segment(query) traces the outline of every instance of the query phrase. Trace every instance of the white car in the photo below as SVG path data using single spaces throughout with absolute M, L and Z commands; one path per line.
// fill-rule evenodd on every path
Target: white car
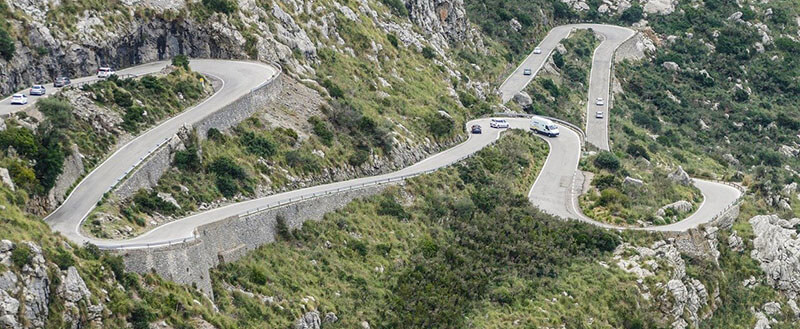
M 29 94 L 32 96 L 36 95 L 37 96 L 45 95 L 46 94 L 46 90 L 44 86 L 40 85 L 33 85 L 30 90 Z
M 597 119 L 601 119 L 605 116 L 604 115 L 603 111 L 598 111 L 597 110 L 595 118 L 596 117 Z
M 596 105 L 601 106 L 605 105 L 604 104 L 604 102 L 603 98 L 599 97 L 596 100 Z
M 97 77 L 100 78 L 107 78 L 113 76 L 111 75 L 115 75 L 115 71 L 112 68 L 108 67 L 100 67 L 97 71 Z
M 23 94 L 14 94 L 11 99 L 11 103 L 12 105 L 14 104 L 23 105 L 28 103 L 27 97 Z
M 533 51 L 534 54 L 540 54 L 542 53 L 542 49 L 539 47 L 535 47 Z
M 510 125 L 509 124 L 505 119 L 496 118 L 492 118 L 490 123 L 490 127 L 493 128 L 509 128 Z

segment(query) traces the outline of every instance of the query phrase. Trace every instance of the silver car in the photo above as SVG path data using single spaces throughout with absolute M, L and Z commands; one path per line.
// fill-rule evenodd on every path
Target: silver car
M 44 95 L 46 94 L 46 90 L 44 86 L 42 85 L 33 85 L 30 90 L 29 94 L 32 96 L 39 96 Z
M 533 51 L 534 54 L 540 54 L 542 53 L 542 49 L 539 47 L 535 47 Z
M 604 115 L 603 111 L 597 111 L 595 116 L 597 119 L 601 119 L 605 116 Z

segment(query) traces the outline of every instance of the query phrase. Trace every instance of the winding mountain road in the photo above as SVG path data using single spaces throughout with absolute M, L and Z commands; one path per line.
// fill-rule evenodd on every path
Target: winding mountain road
M 152 247 L 192 238 L 197 227 L 233 216 L 245 214 L 269 206 L 362 186 L 403 179 L 435 170 L 457 162 L 491 144 L 500 137 L 503 130 L 489 128 L 489 119 L 476 119 L 467 123 L 467 127 L 477 123 L 484 127 L 484 134 L 471 134 L 465 142 L 430 157 L 413 165 L 392 173 L 315 186 L 232 204 L 193 215 L 165 224 L 137 237 L 124 240 L 105 240 L 85 236 L 80 228 L 81 223 L 109 187 L 150 149 L 161 141 L 171 136 L 185 123 L 192 123 L 219 109 L 275 76 L 278 70 L 265 64 L 219 60 L 195 60 L 191 61 L 192 70 L 215 76 L 224 82 L 223 87 L 207 100 L 154 128 L 125 145 L 83 179 L 59 208 L 45 219 L 52 227 L 76 243 L 90 242 L 103 248 L 114 249 Z M 547 212 L 564 218 L 575 219 L 612 229 L 626 229 L 597 222 L 581 214 L 577 207 L 577 190 L 574 177 L 580 157 L 582 142 L 578 132 L 562 127 L 560 137 L 544 139 L 550 144 L 549 156 L 528 195 L 532 203 Z M 588 99 L 603 97 L 607 99 L 611 62 L 614 50 L 634 33 L 629 29 L 605 25 L 580 24 L 555 27 L 541 43 L 543 54 L 531 55 L 500 87 L 504 102 L 509 100 L 532 80 L 559 41 L 567 36 L 573 28 L 592 28 L 605 38 L 594 54 Z M 741 193 L 738 189 L 719 183 L 696 180 L 696 184 L 704 194 L 705 200 L 695 213 L 683 221 L 665 226 L 640 228 L 653 231 L 683 231 L 710 221 L 739 197 Z M 587 124 L 587 141 L 608 150 L 607 116 L 602 122 Z M 529 130 L 529 120 L 522 118 L 510 118 L 511 128 Z M 527 76 L 521 75 L 524 68 L 535 68 L 534 74 Z M 587 111 L 591 111 L 592 102 L 588 102 Z

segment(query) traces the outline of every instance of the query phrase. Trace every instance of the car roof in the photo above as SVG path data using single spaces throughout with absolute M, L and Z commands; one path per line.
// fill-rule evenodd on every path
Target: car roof
M 43 88 L 43 86 L 38 84 L 36 85 L 32 85 L 32 88 Z
M 11 97 L 23 97 L 26 95 L 21 94 L 17 93 L 19 94 L 15 94 Z

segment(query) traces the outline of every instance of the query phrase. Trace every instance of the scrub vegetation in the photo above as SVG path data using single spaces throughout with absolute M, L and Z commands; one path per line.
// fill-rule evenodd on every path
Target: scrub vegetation
M 105 157 L 118 140 L 120 132 L 93 122 L 94 117 L 82 118 L 76 112 L 86 109 L 76 109 L 64 95 L 58 94 L 38 100 L 35 107 L 43 116 L 42 122 L 24 112 L 16 113 L 7 120 L 8 129 L 0 131 L 0 151 L 0 166 L 9 169 L 12 181 L 30 195 L 47 195 L 61 173 L 66 157 L 72 154 L 72 144 L 76 145 L 86 169 L 91 168 Z M 82 86 L 82 91 L 87 92 L 99 106 L 119 114 L 123 119 L 120 126 L 128 133 L 135 134 L 199 101 L 210 93 L 210 85 L 198 74 L 181 69 L 177 69 L 166 75 L 157 77 L 147 76 L 140 79 L 121 79 L 114 77 L 94 84 Z
M 406 186 L 391 188 L 382 194 L 353 202 L 344 209 L 327 215 L 321 222 L 307 222 L 302 229 L 290 232 L 278 241 L 260 248 L 239 261 L 224 265 L 213 273 L 215 291 L 220 309 L 240 319 L 239 326 L 287 327 L 307 309 L 336 313 L 340 320 L 332 326 L 339 328 L 357 327 L 364 320 L 374 327 L 452 328 L 511 326 L 514 318 L 529 326 L 557 325 L 564 318 L 577 325 L 590 315 L 607 327 L 625 327 L 631 323 L 653 323 L 647 307 L 634 307 L 634 302 L 648 304 L 619 270 L 602 269 L 593 259 L 606 259 L 621 240 L 616 234 L 588 225 L 558 220 L 533 208 L 525 196 L 547 154 L 545 142 L 526 133 L 511 132 L 492 147 L 486 148 L 462 164 L 411 180 Z M 588 283 L 615 286 L 605 298 L 593 298 L 592 307 L 562 307 L 572 303 L 561 290 L 577 297 Z M 262 303 L 262 296 L 269 296 L 271 303 Z

